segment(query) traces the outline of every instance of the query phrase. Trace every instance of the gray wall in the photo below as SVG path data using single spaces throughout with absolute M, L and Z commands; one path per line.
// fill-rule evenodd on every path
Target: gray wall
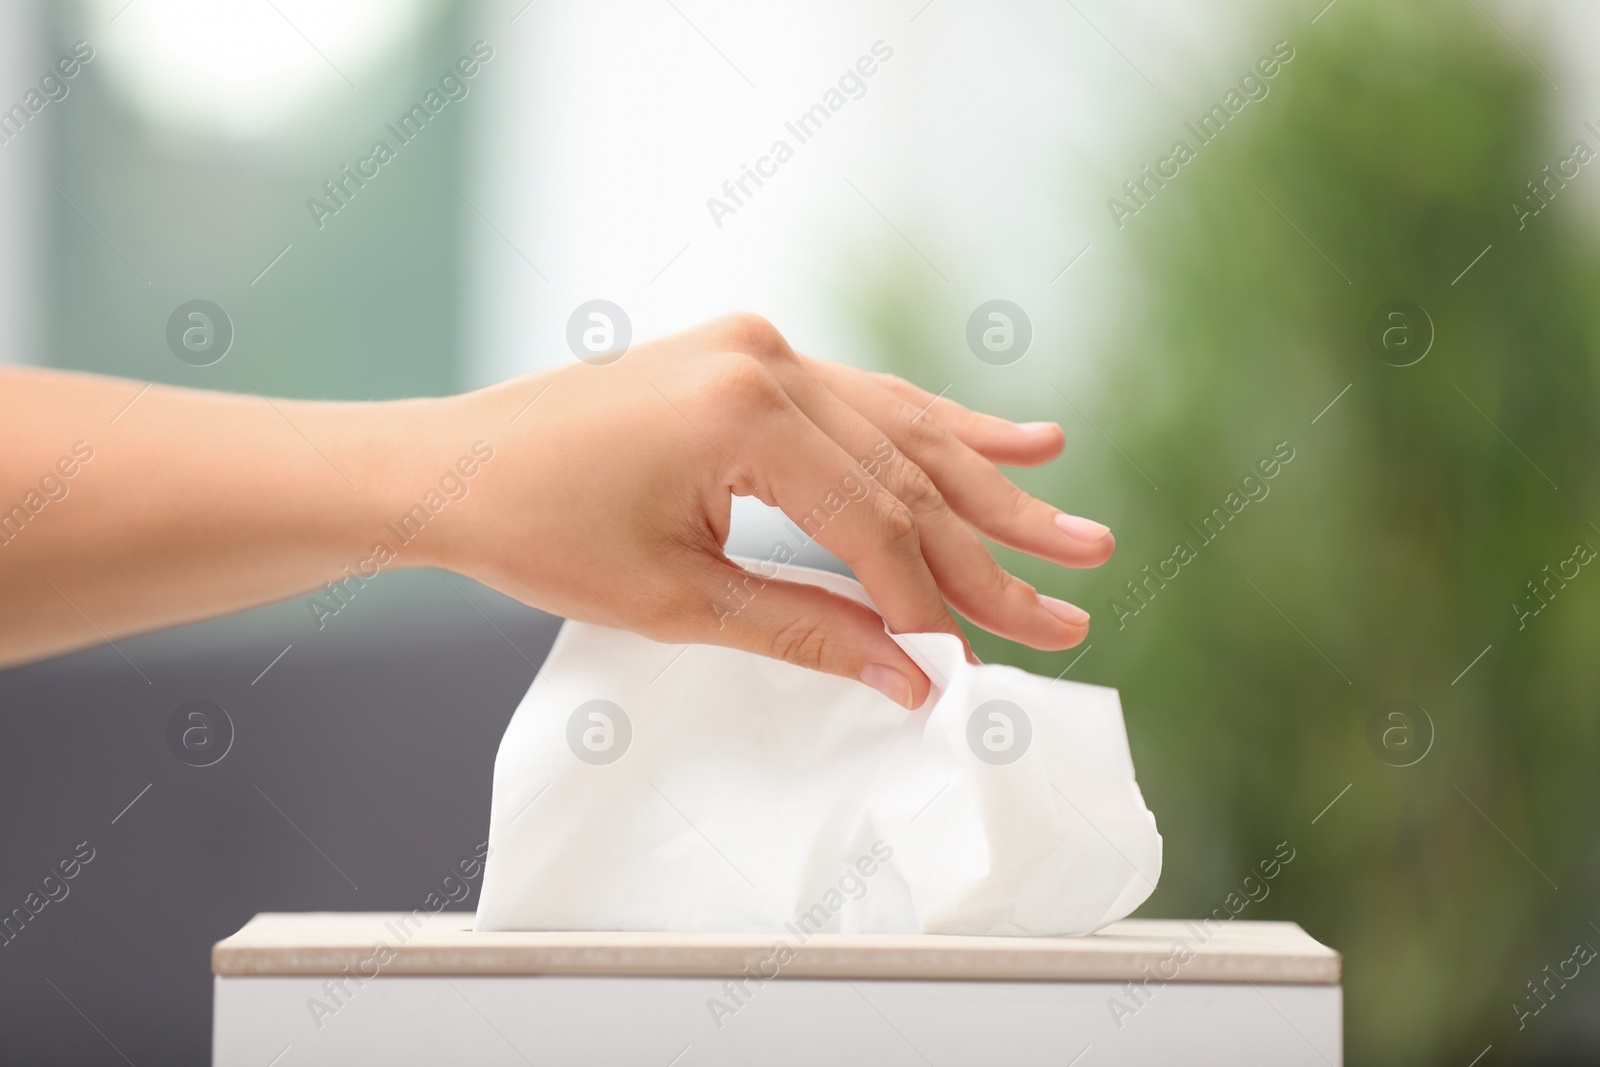
M 559 622 L 460 579 L 423 571 L 390 576 L 371 586 L 319 632 L 303 602 L 291 602 L 236 617 L 125 641 L 0 674 L 0 913 L 16 908 L 81 841 L 91 844 L 95 856 L 0 951 L 0 1064 L 201 1064 L 210 1062 L 210 945 L 263 910 L 377 910 L 414 908 L 487 833 L 492 764 L 499 737 L 552 642 Z M 223 707 L 236 728 L 232 748 L 214 766 L 192 767 L 169 750 L 166 725 L 175 707 L 198 698 Z M 287 654 L 252 684 L 275 655 L 292 644 Z

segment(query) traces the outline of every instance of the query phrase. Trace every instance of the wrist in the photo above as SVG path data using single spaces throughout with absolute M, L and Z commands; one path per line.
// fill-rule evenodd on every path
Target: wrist
M 363 559 L 372 558 L 380 570 L 437 567 L 463 571 L 468 539 L 464 536 L 466 511 L 482 479 L 484 466 L 493 464 L 495 449 L 474 417 L 470 394 L 456 397 L 388 402 L 374 406 L 373 419 L 377 422 L 368 439 L 376 445 L 367 460 L 372 489 L 367 493 L 361 523 L 368 536 L 360 545 Z

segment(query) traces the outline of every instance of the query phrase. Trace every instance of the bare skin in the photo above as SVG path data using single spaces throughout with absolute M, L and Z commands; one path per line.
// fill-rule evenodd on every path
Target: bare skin
M 339 404 L 211 393 L 42 369 L 0 368 L 0 665 L 10 665 L 303 594 L 350 575 L 410 567 L 445 567 L 554 614 L 628 629 L 665 642 L 727 645 L 866 682 L 903 706 L 920 706 L 931 683 L 885 632 L 959 632 L 950 608 L 987 630 L 1040 649 L 1068 649 L 1087 636 L 1088 614 L 1038 592 L 996 564 L 981 536 L 1067 567 L 1099 566 L 1115 549 L 1110 531 L 1021 492 L 995 465 L 1038 466 L 1062 452 L 1063 432 L 1052 423 L 1018 425 L 935 398 L 905 381 L 799 356 L 764 319 L 738 314 L 632 348 L 610 366 L 575 364 L 455 397 Z M 781 510 L 853 569 L 882 614 L 809 586 L 750 578 L 724 555 L 732 496 L 754 496 Z

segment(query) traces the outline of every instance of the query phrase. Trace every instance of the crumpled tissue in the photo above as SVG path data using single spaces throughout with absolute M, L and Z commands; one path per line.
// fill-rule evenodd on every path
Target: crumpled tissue
M 1041 936 L 1090 933 L 1127 915 L 1150 895 L 1159 876 L 1163 843 L 1135 779 L 1118 694 L 1114 689 L 1040 677 L 1008 666 L 968 664 L 958 640 L 947 634 L 894 635 L 936 686 L 924 707 L 909 711 L 857 682 L 720 646 L 667 646 L 621 630 L 568 621 L 505 732 L 495 763 L 487 865 L 474 927 L 479 930 L 574 930 L 903 933 Z M 871 605 L 859 583 L 827 572 L 765 564 L 761 574 L 814 584 Z

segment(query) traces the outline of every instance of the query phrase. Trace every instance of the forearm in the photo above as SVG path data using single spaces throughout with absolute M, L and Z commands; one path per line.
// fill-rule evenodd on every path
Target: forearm
M 0 369 L 0 664 L 14 663 L 154 628 L 223 614 L 317 588 L 369 556 L 386 523 L 410 506 L 407 488 L 449 457 L 437 431 L 451 402 L 432 400 L 373 403 L 328 403 L 280 400 L 152 386 L 141 393 L 137 382 L 49 371 Z M 392 567 L 430 563 L 421 547 L 394 560 Z

